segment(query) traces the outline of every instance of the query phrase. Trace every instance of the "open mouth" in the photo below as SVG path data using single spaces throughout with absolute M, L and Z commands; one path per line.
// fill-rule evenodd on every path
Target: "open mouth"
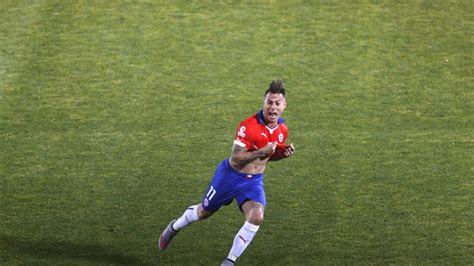
M 276 116 L 278 116 L 276 112 L 269 112 L 268 114 L 269 118 L 274 119 L 278 117 Z

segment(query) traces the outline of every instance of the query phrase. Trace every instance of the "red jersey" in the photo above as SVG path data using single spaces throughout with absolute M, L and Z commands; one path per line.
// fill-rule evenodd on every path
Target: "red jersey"
M 288 134 L 288 129 L 282 118 L 279 118 L 277 126 L 273 128 L 266 126 L 264 122 L 263 111 L 260 111 L 240 123 L 237 129 L 236 136 L 234 143 L 235 144 L 245 148 L 250 151 L 262 148 L 270 142 L 277 142 L 278 144 L 282 144 L 286 141 Z

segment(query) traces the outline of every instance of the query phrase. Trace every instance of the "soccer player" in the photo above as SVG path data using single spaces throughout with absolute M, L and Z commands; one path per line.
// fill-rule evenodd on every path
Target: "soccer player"
M 160 236 L 158 247 L 162 250 L 166 249 L 173 237 L 182 229 L 195 222 L 209 217 L 224 205 L 229 205 L 235 198 L 240 209 L 245 215 L 245 222 L 235 236 L 233 244 L 227 257 L 221 265 L 234 265 L 235 261 L 244 251 L 256 234 L 263 221 L 266 202 L 263 181 L 263 174 L 269 161 L 274 161 L 290 157 L 296 152 L 293 144 L 288 145 L 284 144 L 288 135 L 288 129 L 281 116 L 286 107 L 286 103 L 284 83 L 280 80 L 273 80 L 264 95 L 263 109 L 240 123 L 236 131 L 231 157 L 222 161 L 217 168 L 212 180 L 203 198 L 201 203 L 188 207 L 180 218 L 171 221 Z

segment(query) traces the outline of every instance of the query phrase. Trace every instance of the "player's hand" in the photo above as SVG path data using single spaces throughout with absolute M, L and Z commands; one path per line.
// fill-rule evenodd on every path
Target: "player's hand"
M 266 156 L 267 156 L 274 153 L 277 146 L 277 142 L 270 142 L 262 148 L 261 149 L 261 150 L 265 157 Z
M 289 146 L 290 147 L 287 147 L 283 153 L 283 155 L 285 158 L 291 156 L 295 153 L 296 150 L 292 142 Z

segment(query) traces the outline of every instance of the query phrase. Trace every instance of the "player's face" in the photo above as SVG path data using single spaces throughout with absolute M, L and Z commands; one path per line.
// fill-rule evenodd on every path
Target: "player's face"
M 263 114 L 266 121 L 270 126 L 275 126 L 277 123 L 283 112 L 286 107 L 286 101 L 283 95 L 279 93 L 278 94 L 268 93 L 267 94 L 264 99 L 263 108 Z

